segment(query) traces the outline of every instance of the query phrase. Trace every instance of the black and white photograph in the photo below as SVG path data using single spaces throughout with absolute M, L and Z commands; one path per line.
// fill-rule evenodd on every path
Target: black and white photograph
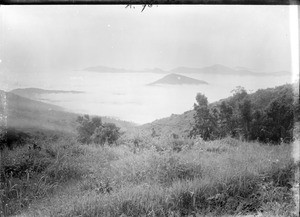
M 229 217 L 299 217 L 299 162 L 300 117 L 299 94 L 299 5 L 229 5 L 197 4 L 159 5 L 94 4 L 42 5 L 0 5 L 0 216 L 39 217 L 202 217 L 224 216 Z

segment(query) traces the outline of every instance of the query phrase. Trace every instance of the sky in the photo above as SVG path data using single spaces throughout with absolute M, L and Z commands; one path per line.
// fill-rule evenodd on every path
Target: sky
M 291 58 L 289 6 L 247 6 L 169 5 L 160 5 L 147 8 L 141 13 L 141 5 L 134 8 L 125 8 L 125 5 L 75 5 L 71 6 L 55 5 L 29 5 L 25 6 L 11 5 L 0 6 L 0 69 L 4 69 L 15 76 L 26 76 L 32 73 L 51 70 L 79 70 L 86 67 L 100 65 L 111 67 L 132 69 L 159 68 L 167 70 L 181 66 L 194 67 L 202 67 L 217 64 L 221 64 L 231 67 L 245 67 L 258 71 L 278 71 L 291 69 Z

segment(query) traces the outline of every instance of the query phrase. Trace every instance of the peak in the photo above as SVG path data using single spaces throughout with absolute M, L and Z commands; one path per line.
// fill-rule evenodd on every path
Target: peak
M 182 84 L 208 84 L 207 82 L 200 80 L 192 78 L 178 74 L 174 73 L 170 74 L 169 74 L 158 80 L 150 84 L 150 85 L 161 84 L 181 85 Z

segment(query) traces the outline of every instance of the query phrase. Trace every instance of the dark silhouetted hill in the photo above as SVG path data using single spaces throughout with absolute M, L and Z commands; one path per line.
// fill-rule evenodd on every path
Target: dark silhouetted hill
M 173 133 L 184 136 L 188 135 L 194 124 L 194 117 L 195 111 L 193 110 L 184 112 L 183 114 L 174 114 L 169 117 L 164 118 L 156 120 L 150 123 L 139 126 L 140 129 L 144 131 L 151 132 L 153 127 L 158 134 L 167 136 Z M 251 101 L 254 109 L 260 109 L 262 110 L 268 108 L 269 104 L 278 98 L 281 98 L 287 96 L 294 97 L 295 108 L 298 110 L 295 113 L 296 121 L 300 121 L 299 117 L 300 113 L 299 102 L 299 84 L 285 84 L 277 87 L 264 89 L 260 89 L 253 93 L 248 95 Z M 222 101 L 229 102 L 235 99 L 232 96 L 209 104 L 210 107 L 216 107 L 220 105 Z
M 74 94 L 85 93 L 82 91 L 76 91 L 72 90 L 68 91 L 64 90 L 49 90 L 37 88 L 20 88 L 12 90 L 10 92 L 17 95 L 28 98 L 33 99 L 36 97 L 40 95 L 47 94 L 62 94 L 69 93 Z

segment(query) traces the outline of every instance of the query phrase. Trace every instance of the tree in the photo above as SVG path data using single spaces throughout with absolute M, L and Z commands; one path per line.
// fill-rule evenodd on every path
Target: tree
M 220 125 L 219 123 L 220 133 L 221 137 L 224 137 L 228 135 L 234 136 L 235 122 L 233 114 L 234 111 L 232 106 L 230 106 L 227 102 L 223 101 L 220 106 Z
M 105 123 L 97 128 L 96 128 L 92 136 L 91 135 L 91 139 L 94 143 L 103 145 L 106 143 L 108 143 L 110 145 L 116 142 L 119 138 L 121 134 L 120 133 L 120 128 L 115 125 L 116 124 L 110 123 Z
M 249 140 L 250 125 L 252 118 L 251 114 L 252 112 L 252 106 L 251 102 L 248 98 L 244 98 L 242 102 L 242 103 L 239 104 L 239 109 L 241 117 L 241 124 L 243 131 L 243 133 L 246 139 Z
M 197 94 L 196 99 L 197 103 L 194 104 L 195 116 L 194 114 L 195 123 L 190 133 L 190 136 L 200 135 L 204 140 L 208 140 L 225 137 L 229 135 L 235 137 L 242 135 L 246 140 L 258 140 L 262 142 L 271 142 L 278 143 L 283 141 L 286 142 L 291 142 L 293 139 L 293 133 L 294 121 L 300 118 L 296 116 L 300 113 L 299 102 L 299 95 L 293 93 L 292 85 L 285 85 L 273 89 L 261 90 L 249 95 L 243 87 L 238 87 L 233 91 L 233 96 L 219 103 L 218 102 L 208 106 L 207 98 L 202 94 Z
M 283 139 L 286 141 L 291 141 L 293 137 L 294 117 L 294 111 L 293 106 L 290 102 L 290 104 L 286 104 L 285 101 L 286 101 L 286 97 L 285 97 L 273 101 L 266 110 L 267 115 L 267 119 L 265 124 L 266 126 L 267 131 L 270 132 L 270 140 L 274 141 L 275 142 L 279 142 Z
M 190 133 L 191 138 L 193 136 L 199 135 L 205 140 L 209 140 L 215 138 L 217 134 L 217 122 L 215 112 L 217 111 L 211 112 L 208 106 L 208 101 L 206 96 L 200 93 L 198 93 L 196 97 L 197 104 L 194 104 L 194 109 L 196 112 L 195 116 L 194 114 L 195 124 L 193 128 Z
M 79 125 L 77 129 L 78 134 L 77 139 L 79 142 L 89 144 L 93 142 L 102 145 L 106 143 L 111 144 L 115 143 L 120 136 L 120 128 L 118 128 L 115 124 L 111 123 L 102 123 L 102 121 L 100 117 L 93 117 L 91 120 L 88 114 L 83 116 L 79 116 L 77 119 L 77 123 L 78 121 Z
M 257 140 L 263 142 L 267 142 L 269 133 L 266 128 L 265 123 L 266 115 L 264 111 L 258 109 L 253 112 L 252 117 L 251 125 L 250 130 L 250 140 Z
M 235 89 L 231 91 L 233 94 L 233 100 L 237 102 L 239 102 L 243 100 L 248 94 L 244 87 L 240 86 L 237 86 L 236 89 Z
M 82 143 L 86 143 L 88 144 L 92 142 L 91 137 L 93 134 L 96 128 L 101 126 L 102 125 L 102 121 L 100 117 L 93 117 L 91 120 L 88 114 L 83 116 L 79 116 L 77 119 L 78 124 L 79 122 L 79 126 L 77 127 L 78 137 L 77 135 L 77 140 Z

